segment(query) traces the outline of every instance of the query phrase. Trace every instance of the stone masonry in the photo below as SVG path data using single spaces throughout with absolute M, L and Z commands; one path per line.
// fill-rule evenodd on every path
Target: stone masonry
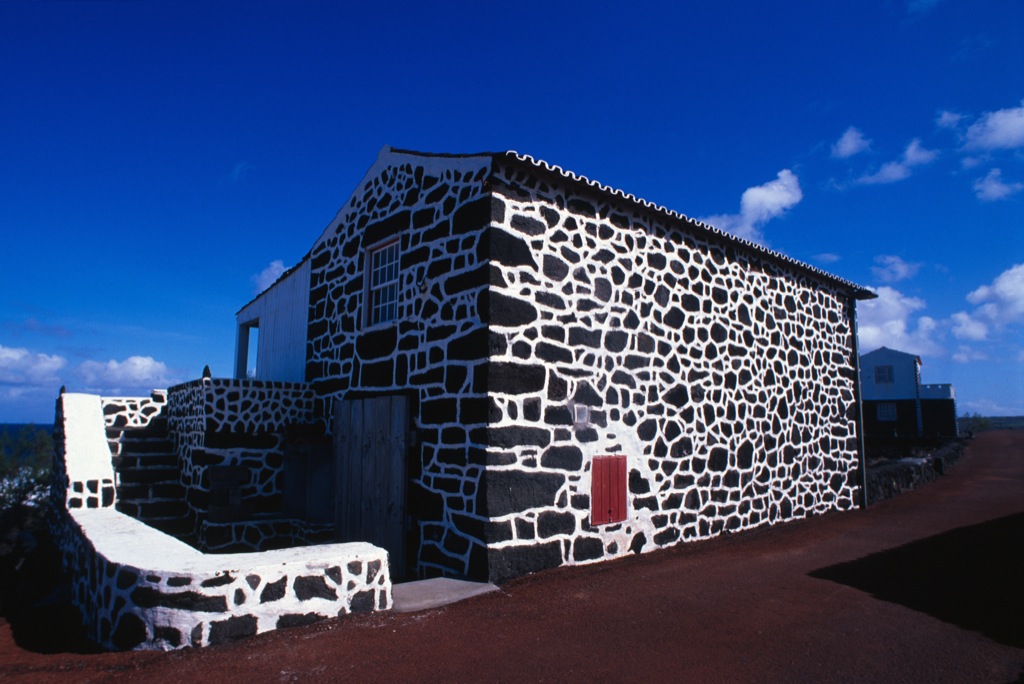
M 261 550 L 268 533 L 275 534 L 273 526 L 255 524 L 254 517 L 280 517 L 282 512 L 285 435 L 288 427 L 316 423 L 313 394 L 308 387 L 286 383 L 266 383 L 258 381 L 205 378 L 169 388 L 168 430 L 176 452 L 192 528 L 200 547 L 235 550 L 247 547 L 253 550 Z M 242 521 L 254 523 L 210 529 L 210 523 L 237 523 Z
M 860 485 L 852 317 L 855 300 L 871 294 L 848 282 L 670 211 L 514 153 L 457 157 L 386 151 L 310 252 L 311 270 L 306 380 L 327 401 L 370 394 L 413 393 L 418 447 L 410 459 L 409 513 L 415 521 L 419 573 L 462 575 L 496 581 L 554 565 L 597 561 L 854 505 Z M 370 249 L 397 241 L 401 261 L 397 321 L 367 326 L 365 264 Z M 628 465 L 628 513 L 622 522 L 591 525 L 591 464 L 598 455 L 623 455 Z
M 413 486 L 408 496 L 408 511 L 415 520 L 420 575 L 444 574 L 486 576 L 486 545 L 480 529 L 486 513 L 476 501 L 485 468 L 484 443 L 471 443 L 468 431 L 487 427 L 486 377 L 487 329 L 479 308 L 489 277 L 484 227 L 491 211 L 483 181 L 489 172 L 489 159 L 452 159 L 431 169 L 429 164 L 398 163 L 366 181 L 311 250 L 310 322 L 307 347 L 307 379 L 318 394 L 329 398 L 413 390 L 418 452 L 410 458 L 409 471 Z M 401 255 L 398 323 L 367 329 L 363 321 L 364 261 L 367 248 L 397 238 Z
M 493 173 L 489 313 L 488 430 L 469 438 L 487 442 L 487 533 L 492 577 L 515 575 L 540 566 L 588 562 L 856 505 L 858 453 L 853 368 L 850 287 L 704 226 L 594 188 L 566 183 L 562 173 L 515 159 L 499 164 Z M 591 525 L 590 463 L 603 453 L 627 456 L 629 516 L 619 524 Z
M 115 480 L 110 447 L 112 425 L 143 427 L 162 411 L 163 399 L 115 399 L 107 402 L 93 395 L 62 394 L 57 402 L 56 439 L 57 446 L 52 517 L 53 535 L 71 579 L 72 600 L 82 613 L 89 636 L 99 644 L 112 649 L 144 648 L 169 649 L 217 644 L 258 633 L 344 615 L 392 608 L 391 585 L 386 551 L 366 543 L 328 544 L 264 552 L 217 555 L 204 553 L 120 511 L 113 485 L 107 493 L 102 483 Z M 82 480 L 86 492 L 94 479 L 98 496 L 78 504 L 74 484 Z M 238 387 L 230 380 L 221 387 Z

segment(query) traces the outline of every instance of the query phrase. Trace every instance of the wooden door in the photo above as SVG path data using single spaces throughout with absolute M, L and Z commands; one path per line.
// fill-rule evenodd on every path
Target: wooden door
M 401 578 L 405 573 L 405 541 L 406 443 L 409 427 L 407 398 L 400 396 L 385 396 L 365 399 L 340 401 L 335 402 L 334 418 L 335 484 L 335 524 L 338 541 L 366 541 L 388 550 L 392 579 Z

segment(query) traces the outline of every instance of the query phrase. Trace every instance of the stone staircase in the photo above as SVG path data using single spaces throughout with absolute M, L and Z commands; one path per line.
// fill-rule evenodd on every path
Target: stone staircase
M 151 420 L 148 425 L 113 428 L 116 433 L 117 453 L 113 456 L 117 480 L 116 510 L 170 534 L 180 537 L 193 531 L 187 517 L 188 510 L 184 488 L 180 481 L 180 471 L 173 443 L 169 440 L 166 417 L 159 417 Z

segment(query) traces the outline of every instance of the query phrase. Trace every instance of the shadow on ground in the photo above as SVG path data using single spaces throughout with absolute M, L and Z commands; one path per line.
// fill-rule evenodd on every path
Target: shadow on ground
M 962 628 L 979 632 L 1001 644 L 1024 648 L 1024 557 L 1024 512 L 972 526 L 959 528 L 897 548 L 810 572 L 811 577 L 833 581 L 867 592 L 876 598 L 908 607 Z
M 90 654 L 103 651 L 88 639 L 79 611 L 71 604 L 69 584 L 62 571 L 59 554 L 51 538 L 41 510 L 28 507 L 5 510 L 0 516 L 0 621 L 5 621 L 10 625 L 12 636 L 18 647 L 28 651 L 45 654 L 64 653 Z

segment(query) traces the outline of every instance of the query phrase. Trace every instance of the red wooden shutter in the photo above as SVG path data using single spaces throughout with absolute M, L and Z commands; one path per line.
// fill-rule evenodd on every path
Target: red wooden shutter
M 595 456 L 592 463 L 591 510 L 591 525 L 606 524 L 626 520 L 626 457 L 623 455 Z

